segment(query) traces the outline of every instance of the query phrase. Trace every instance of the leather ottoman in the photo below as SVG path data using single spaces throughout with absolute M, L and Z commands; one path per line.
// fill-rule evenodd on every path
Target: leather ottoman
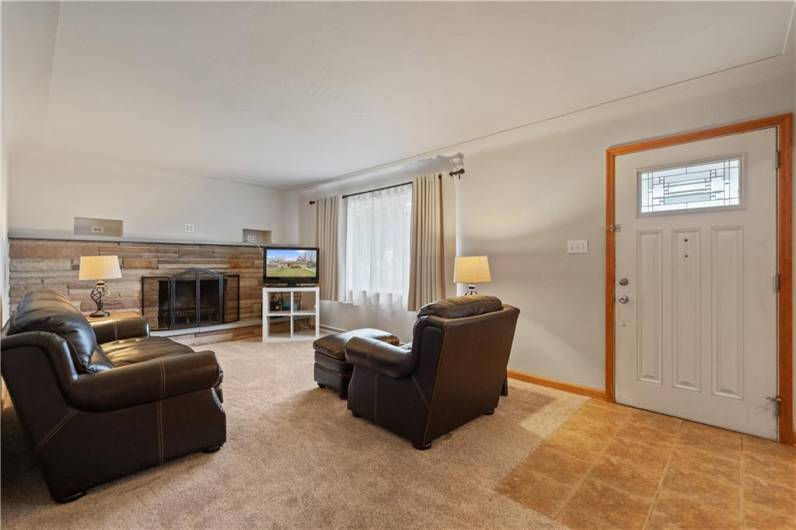
M 364 328 L 347 332 L 329 335 L 316 340 L 313 344 L 315 353 L 314 378 L 320 388 L 331 388 L 337 392 L 342 400 L 347 398 L 348 388 L 353 368 L 346 360 L 345 349 L 349 340 L 355 337 L 364 337 L 382 341 L 392 345 L 397 345 L 401 342 L 395 335 L 378 329 Z

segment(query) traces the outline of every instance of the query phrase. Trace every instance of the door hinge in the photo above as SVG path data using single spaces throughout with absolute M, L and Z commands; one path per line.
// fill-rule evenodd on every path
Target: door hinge
M 779 293 L 780 291 L 780 274 L 778 273 L 774 275 L 774 289 L 775 293 Z
M 780 415 L 781 398 L 778 394 L 774 396 L 766 396 L 766 399 L 772 403 L 774 407 L 775 411 L 775 415 L 778 416 Z
M 617 232 L 621 231 L 621 225 L 617 224 L 612 224 L 614 225 L 602 226 L 600 227 L 602 231 Z
M 776 152 L 776 169 L 779 169 L 781 165 L 781 153 L 778 149 Z

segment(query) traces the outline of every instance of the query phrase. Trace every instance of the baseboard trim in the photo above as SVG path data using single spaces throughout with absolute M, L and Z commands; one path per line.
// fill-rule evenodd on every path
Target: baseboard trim
M 508 369 L 507 372 L 508 377 L 514 379 L 538 385 L 556 389 L 601 400 L 608 400 L 607 395 L 605 391 L 600 389 L 568 383 L 552 379 L 532 375 L 518 370 Z

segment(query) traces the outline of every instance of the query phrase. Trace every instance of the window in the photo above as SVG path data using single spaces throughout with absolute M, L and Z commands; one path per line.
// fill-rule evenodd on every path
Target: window
M 741 157 L 733 157 L 724 159 L 639 171 L 639 215 L 651 215 L 683 210 L 711 209 L 741 206 Z
M 412 184 L 402 186 L 351 196 L 346 199 L 345 284 L 344 291 L 345 301 L 360 305 L 371 304 L 406 309 L 409 281 L 412 196 Z

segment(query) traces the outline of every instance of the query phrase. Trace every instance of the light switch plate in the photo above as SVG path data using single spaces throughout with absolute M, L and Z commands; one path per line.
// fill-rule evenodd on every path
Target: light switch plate
M 567 252 L 571 254 L 583 254 L 588 253 L 588 240 L 567 240 Z
M 187 224 L 187 222 L 184 226 L 184 231 L 187 233 L 191 233 L 195 232 L 195 225 L 193 224 Z

